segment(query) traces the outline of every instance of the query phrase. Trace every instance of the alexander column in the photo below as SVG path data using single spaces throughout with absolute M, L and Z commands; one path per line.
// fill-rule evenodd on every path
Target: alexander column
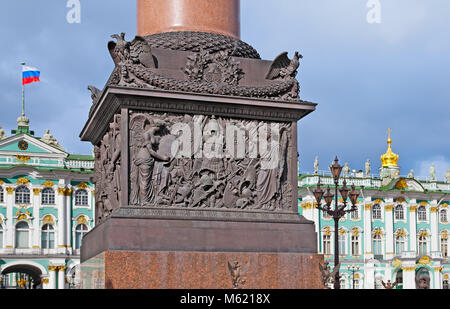
M 297 175 L 297 121 L 315 110 L 316 103 L 300 100 L 300 86 L 296 77 L 302 56 L 297 52 L 282 52 L 274 61 L 262 60 L 255 48 L 240 40 L 240 0 L 137 0 L 137 37 L 127 37 L 125 33 L 115 34 L 107 46 L 115 66 L 103 90 L 91 86 L 93 104 L 87 121 L 80 135 L 81 139 L 95 144 L 96 227 L 83 238 L 81 253 L 83 286 L 110 288 L 279 288 L 322 288 L 319 267 L 324 257 L 318 254 L 314 223 L 298 214 Z

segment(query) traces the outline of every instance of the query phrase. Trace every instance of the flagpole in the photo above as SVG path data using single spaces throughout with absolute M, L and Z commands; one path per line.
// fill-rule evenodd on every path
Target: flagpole
M 25 93 L 24 88 L 25 90 L 24 85 L 22 81 L 22 116 L 26 115 L 25 114 Z M 23 66 L 27 63 L 23 62 L 21 63 L 22 65 L 22 72 L 23 70 Z

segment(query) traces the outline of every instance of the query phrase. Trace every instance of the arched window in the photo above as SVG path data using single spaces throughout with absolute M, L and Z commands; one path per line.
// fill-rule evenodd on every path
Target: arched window
M 441 209 L 440 212 L 440 219 L 441 223 L 447 223 L 447 211 L 445 209 Z
M 338 236 L 338 243 L 339 255 L 344 255 L 346 254 L 345 245 L 346 239 L 346 235 L 345 233 L 341 233 L 341 230 Z
M 351 237 L 352 251 L 352 255 L 355 256 L 359 256 L 359 235 L 352 235 Z
M 372 209 L 372 218 L 374 219 L 381 220 L 381 206 L 379 204 L 375 204 Z
M 3 228 L 1 224 L 0 226 L 0 248 L 3 248 L 3 234 L 4 236 L 3 232 Z
M 3 187 L 0 186 L 0 203 L 3 203 L 4 201 L 4 191 Z
M 376 260 L 382 258 L 383 251 L 382 244 L 382 238 L 381 234 L 377 233 L 373 236 L 373 252 Z
M 21 221 L 20 222 L 16 224 L 15 246 L 17 248 L 28 248 L 29 246 L 29 227 L 27 223 L 28 222 Z
M 42 228 L 41 237 L 41 247 L 44 249 L 53 249 L 55 246 L 55 236 L 54 229 L 53 225 L 49 224 L 45 224 Z
M 30 204 L 30 192 L 28 188 L 24 186 L 19 186 L 15 191 L 15 203 L 18 204 Z
M 343 278 L 341 278 L 340 281 L 340 289 L 346 289 L 346 280 Z
M 83 236 L 87 233 L 88 229 L 87 225 L 85 224 L 80 224 L 76 226 L 75 233 L 75 249 L 80 249 Z
M 41 204 L 48 205 L 54 205 L 55 203 L 55 191 L 51 188 L 46 188 L 42 190 L 41 197 Z
M 417 213 L 418 217 L 418 220 L 421 221 L 426 221 L 427 219 L 426 213 L 426 209 L 425 206 L 420 206 L 418 209 Z
M 403 206 L 399 204 L 399 205 L 396 206 L 394 210 L 395 214 L 395 220 L 404 220 L 404 211 Z
M 448 244 L 448 240 L 446 236 L 441 236 L 440 243 L 441 244 L 441 248 L 442 256 L 445 258 L 449 257 Z
M 423 256 L 427 254 L 427 237 L 423 235 L 420 235 L 418 241 L 418 254 L 419 256 Z
M 403 271 L 400 269 L 396 274 L 396 275 L 395 279 L 396 277 L 397 284 L 396 289 L 403 289 Z
M 401 255 L 404 250 L 405 252 L 405 237 L 402 235 L 397 235 L 395 239 L 395 251 L 396 255 Z
M 353 211 L 351 213 L 351 219 L 358 219 L 359 217 L 359 209 L 358 207 Z
M 443 281 L 443 289 L 450 289 L 450 287 L 449 280 L 447 279 Z
M 326 255 L 331 255 L 331 235 L 325 235 L 327 234 L 323 235 L 323 254 Z
M 75 191 L 75 206 L 88 206 L 88 194 L 86 190 L 82 189 Z

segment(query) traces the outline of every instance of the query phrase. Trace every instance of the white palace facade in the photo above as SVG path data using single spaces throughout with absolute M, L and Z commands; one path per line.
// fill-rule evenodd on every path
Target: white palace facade
M 91 181 L 93 171 L 94 159 L 92 155 L 73 155 L 66 152 L 48 130 L 42 138 L 36 137 L 29 127 L 29 119 L 23 115 L 18 118 L 18 128 L 8 137 L 0 126 L 0 288 L 31 288 L 56 289 L 75 288 L 79 280 L 80 249 L 82 236 L 94 226 L 94 187 Z
M 349 173 L 349 166 L 340 180 L 340 186 L 345 178 L 348 186 L 354 184 L 359 192 L 357 211 L 348 213 L 344 218 L 340 219 L 338 232 L 334 230 L 334 220 L 327 214 L 319 210 L 312 192 L 320 181 L 322 188 L 329 186 L 334 193 L 334 182 L 331 175 L 320 174 L 317 170 L 312 174 L 299 176 L 299 212 L 307 218 L 315 223 L 319 253 L 323 254 L 332 268 L 334 259 L 334 234 L 338 233 L 338 249 L 340 262 L 341 288 L 370 289 L 384 289 L 384 284 L 397 282 L 396 289 L 416 289 L 426 285 L 431 289 L 449 289 L 450 267 L 448 237 L 450 230 L 449 216 L 450 212 L 450 178 L 447 171 L 447 179 L 440 181 L 435 179 L 433 166 L 429 180 L 423 181 L 414 178 L 413 171 L 406 177 L 399 177 L 398 156 L 391 151 L 391 140 L 389 136 L 388 143 L 388 150 L 381 158 L 380 177 L 370 176 L 370 166 L 366 166 L 366 172 Z M 334 203 L 330 206 L 334 209 Z

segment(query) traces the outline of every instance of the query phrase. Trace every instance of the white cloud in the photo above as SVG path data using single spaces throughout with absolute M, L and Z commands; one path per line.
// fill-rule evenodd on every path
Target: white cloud
M 432 164 L 434 164 L 436 173 L 436 179 L 441 181 L 445 179 L 445 174 L 447 170 L 450 170 L 450 160 L 443 156 L 437 155 L 439 156 L 434 156 L 422 161 L 416 162 L 415 167 L 415 176 L 424 177 L 430 177 L 430 168 Z

